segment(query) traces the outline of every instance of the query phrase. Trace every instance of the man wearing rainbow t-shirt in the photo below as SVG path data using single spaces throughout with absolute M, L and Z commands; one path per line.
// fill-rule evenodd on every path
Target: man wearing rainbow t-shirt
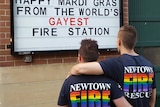
M 156 89 L 155 74 L 153 65 L 147 60 L 143 57 L 137 54 L 134 50 L 135 45 L 137 40 L 137 34 L 136 29 L 132 26 L 126 25 L 121 27 L 118 33 L 117 42 L 117 48 L 120 53 L 120 57 L 111 58 L 98 62 L 90 62 L 78 64 L 72 67 L 70 73 L 75 75 L 84 74 L 89 74 L 100 75 L 104 74 L 107 78 L 111 78 L 117 82 L 121 85 L 125 94 L 126 98 L 129 102 L 129 103 L 135 107 L 153 107 L 155 106 L 156 98 Z
M 79 76 L 71 76 L 65 80 L 65 81 L 60 92 L 58 102 L 59 107 L 117 107 L 132 107 L 127 101 L 124 96 L 123 90 L 122 89 L 118 83 L 110 79 L 108 79 L 104 76 L 85 75 L 81 75 Z M 78 53 L 78 62 L 81 63 L 88 62 L 97 61 L 99 55 L 97 41 L 89 39 L 85 39 L 81 41 L 81 46 Z

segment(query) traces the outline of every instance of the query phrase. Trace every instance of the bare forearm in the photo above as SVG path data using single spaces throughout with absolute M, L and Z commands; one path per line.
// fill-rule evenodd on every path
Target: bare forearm
M 70 74 L 77 75 L 84 74 L 88 75 L 92 74 L 93 75 L 99 75 L 103 74 L 103 71 L 101 67 L 98 62 L 89 62 L 87 63 L 83 63 L 77 64 L 73 66 L 70 72 L 72 73 Z
M 152 90 L 152 93 L 150 101 L 150 107 L 155 107 L 156 97 L 156 88 Z
M 58 107 L 68 107 L 68 105 L 60 106 L 58 104 Z

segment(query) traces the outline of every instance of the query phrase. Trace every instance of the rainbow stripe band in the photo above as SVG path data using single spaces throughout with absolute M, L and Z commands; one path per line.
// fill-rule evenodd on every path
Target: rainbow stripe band
M 95 107 L 96 104 L 96 107 L 103 107 L 101 106 L 106 107 L 110 107 L 109 103 L 110 101 L 110 91 L 108 90 L 103 91 L 95 90 L 85 90 L 81 91 L 78 91 L 70 92 L 70 98 L 72 106 L 73 107 Z M 82 106 L 77 106 L 80 105 Z
M 152 81 L 153 83 L 153 78 L 154 74 L 152 73 L 150 74 L 141 73 L 137 74 L 125 74 L 124 77 L 124 90 L 125 92 L 129 92 L 130 88 L 130 86 L 133 86 L 133 92 L 143 92 L 141 91 L 146 92 L 150 90 L 151 90 L 152 86 L 151 88 Z

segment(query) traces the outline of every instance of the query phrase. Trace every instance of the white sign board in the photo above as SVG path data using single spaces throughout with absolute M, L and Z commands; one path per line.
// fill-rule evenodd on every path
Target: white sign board
M 116 41 L 117 33 L 119 29 L 120 25 L 120 0 L 13 0 L 13 19 L 14 41 L 14 52 L 22 52 L 43 51 L 66 50 L 72 50 L 79 49 L 80 43 L 82 39 L 89 38 L 97 40 L 99 45 L 99 49 L 110 48 L 116 48 Z

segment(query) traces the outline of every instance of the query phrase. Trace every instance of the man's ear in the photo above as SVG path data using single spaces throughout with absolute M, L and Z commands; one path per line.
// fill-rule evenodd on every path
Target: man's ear
M 121 41 L 118 37 L 116 43 L 117 47 L 117 51 L 120 52 Z
M 100 56 L 100 52 L 98 52 L 99 57 Z
M 121 46 L 122 42 L 118 37 L 118 42 L 117 40 L 118 44 L 117 42 L 118 46 Z
M 78 61 L 79 63 L 83 62 L 83 59 L 81 55 L 79 53 L 78 56 Z

